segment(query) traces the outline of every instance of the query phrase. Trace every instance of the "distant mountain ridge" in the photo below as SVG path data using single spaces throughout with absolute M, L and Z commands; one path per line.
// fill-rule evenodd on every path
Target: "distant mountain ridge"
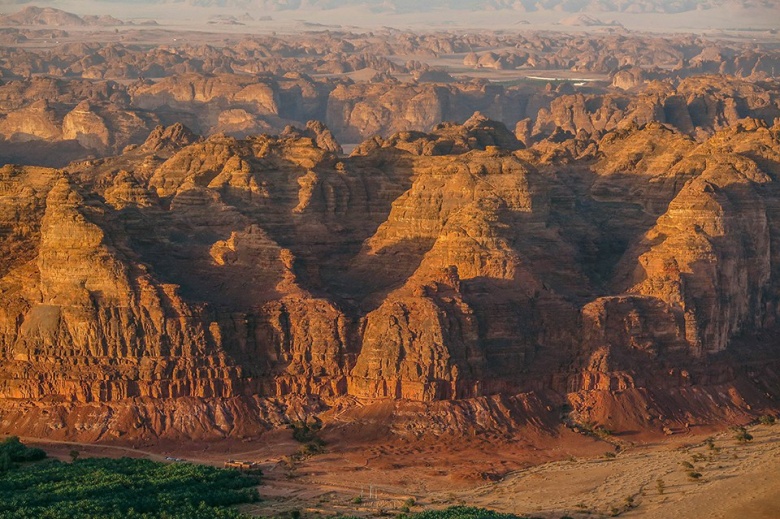
M 770 7 L 779 5 L 778 0 L 673 0 L 669 1 L 647 0 L 468 0 L 433 0 L 422 2 L 411 0 L 189 0 L 192 5 L 226 5 L 257 6 L 276 10 L 313 8 L 328 9 L 348 6 L 365 7 L 377 11 L 402 12 L 427 11 L 443 9 L 466 10 L 510 10 L 531 12 L 540 11 L 556 11 L 570 13 L 586 12 L 590 11 L 652 13 L 676 13 L 716 7 L 729 4 L 747 7 Z M 178 0 L 159 0 L 163 1 L 180 1 Z
M 395 12 L 399 13 L 426 12 L 448 9 L 464 11 L 509 10 L 524 12 L 535 12 L 552 11 L 564 13 L 603 12 L 647 13 L 679 13 L 728 6 L 748 8 L 780 8 L 780 0 L 705 0 L 701 1 L 689 0 L 430 0 L 423 2 L 412 0 L 97 0 L 101 3 L 148 4 L 185 4 L 198 7 L 218 7 L 278 11 L 301 10 L 328 10 L 347 7 L 363 8 L 376 12 Z M 29 0 L 10 0 L 7 4 L 26 4 Z
M 0 25 L 23 26 L 113 26 L 124 25 L 123 21 L 108 15 L 97 16 L 93 15 L 81 16 L 55 8 L 47 7 L 42 8 L 35 6 L 28 6 L 20 11 L 12 14 L 0 16 Z

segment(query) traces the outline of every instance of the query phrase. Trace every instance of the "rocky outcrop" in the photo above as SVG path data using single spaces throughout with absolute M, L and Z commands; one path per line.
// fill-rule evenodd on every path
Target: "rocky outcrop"
M 685 79 L 675 88 L 657 81 L 646 83 L 621 83 L 620 89 L 630 88 L 635 90 L 635 95 L 619 94 L 591 95 L 579 94 L 563 95 L 552 100 L 548 108 L 543 107 L 539 110 L 532 133 L 538 136 L 548 136 L 558 128 L 575 134 L 580 130 L 592 133 L 643 125 L 652 122 L 666 123 L 689 135 L 703 139 L 720 129 L 734 126 L 742 119 L 753 113 L 770 125 L 778 114 L 774 94 L 749 82 L 714 76 L 706 76 Z M 615 81 L 623 81 L 632 72 L 624 70 L 615 75 Z
M 146 151 L 155 152 L 167 151 L 172 152 L 197 141 L 198 137 L 187 127 L 179 123 L 167 127 L 160 125 L 156 127 L 148 136 L 143 144 L 142 149 Z
M 646 74 L 641 68 L 635 67 L 628 67 L 620 70 L 615 73 L 612 78 L 612 86 L 625 90 L 630 90 L 643 84 Z
M 770 232 L 768 210 L 761 196 L 762 185 L 773 181 L 752 161 L 746 157 L 722 154 L 707 155 L 702 173 L 689 181 L 670 204 L 668 210 L 637 246 L 643 252 L 635 251 L 638 262 L 637 269 L 628 281 L 629 291 L 655 296 L 682 312 L 685 317 L 687 342 L 700 354 L 725 350 L 731 338 L 746 326 L 753 328 L 758 310 L 764 307 L 763 295 L 767 289 L 771 274 Z
M 239 369 L 213 349 L 217 338 L 205 327 L 197 307 L 188 306 L 176 293 L 176 287 L 157 283 L 142 267 L 126 260 L 99 226 L 90 221 L 96 211 L 83 208 L 84 199 L 66 179 L 59 179 L 46 197 L 46 210 L 41 221 L 41 239 L 35 266 L 37 272 L 35 290 L 41 300 L 19 301 L 15 307 L 21 314 L 16 327 L 6 330 L 2 342 L 9 347 L 10 362 L 4 365 L 6 370 L 18 365 L 29 366 L 46 375 L 45 379 L 5 380 L 2 397 L 38 400 L 51 395 L 79 402 L 110 401 L 136 397 L 173 398 L 180 396 L 226 397 L 236 392 L 233 382 Z M 81 360 L 87 364 L 82 368 L 78 367 Z
M 158 120 L 154 114 L 140 113 L 132 109 L 125 109 L 110 102 L 108 92 L 71 92 L 64 95 L 58 92 L 62 86 L 53 81 L 40 80 L 30 82 L 22 93 L 5 91 L 9 96 L 6 115 L 0 122 L 0 135 L 5 141 L 3 148 L 4 155 L 20 163 L 51 163 L 62 165 L 76 158 L 84 158 L 89 155 L 105 155 L 119 152 L 127 146 L 142 143 Z M 75 103 L 72 94 L 77 99 L 83 96 L 88 98 Z M 48 147 L 48 153 L 40 153 Z
M 155 83 L 139 83 L 131 91 L 133 105 L 144 110 L 152 110 L 160 112 L 196 111 L 197 123 L 196 129 L 205 131 L 212 129 L 217 132 L 222 131 L 250 133 L 263 129 L 262 124 L 253 119 L 279 115 L 279 94 L 278 87 L 272 83 L 260 82 L 244 76 L 221 74 L 217 75 L 183 74 Z
M 54 111 L 46 100 L 39 100 L 20 110 L 8 114 L 0 123 L 0 132 L 7 141 L 27 141 L 39 139 L 46 140 L 58 140 L 62 138 L 62 131 L 57 117 Z
M 513 129 L 522 121 L 518 136 L 526 146 L 547 138 L 561 130 L 575 135 L 581 130 L 591 134 L 655 122 L 666 123 L 701 141 L 747 117 L 760 119 L 770 126 L 779 115 L 777 85 L 768 80 L 780 63 L 776 51 L 765 48 L 749 51 L 730 41 L 715 42 L 689 37 L 670 38 L 616 35 L 574 35 L 555 37 L 541 33 L 518 35 L 415 35 L 387 31 L 381 39 L 355 33 L 336 38 L 327 32 L 284 37 L 260 36 L 218 46 L 177 44 L 142 47 L 130 42 L 66 42 L 45 54 L 29 47 L 10 49 L 0 66 L 0 74 L 7 79 L 0 87 L 0 134 L 8 144 L 0 150 L 0 157 L 25 163 L 64 166 L 71 160 L 115 155 L 129 145 L 140 144 L 156 125 L 182 123 L 201 135 L 226 134 L 237 138 L 281 133 L 289 126 L 303 128 L 310 119 L 324 121 L 338 141 L 352 145 L 378 135 L 385 137 L 408 132 L 432 132 L 440 123 L 465 123 L 476 111 Z M 529 81 L 509 85 L 442 68 L 435 60 L 442 54 L 462 56 L 468 66 L 477 68 L 563 70 L 576 79 L 582 73 L 595 80 L 550 83 Z M 11 37 L 50 38 L 56 34 L 17 28 Z M 418 56 L 403 63 L 385 57 Z M 724 63 L 713 70 L 713 55 Z
M 308 121 L 304 130 L 300 130 L 289 125 L 282 134 L 283 137 L 304 136 L 310 138 L 318 148 L 334 153 L 339 154 L 343 153 L 343 149 L 330 130 L 326 125 L 319 121 Z
M 54 426 L 54 437 L 92 439 L 242 436 L 352 399 L 414 401 L 419 408 L 434 409 L 443 424 L 476 412 L 486 424 L 514 423 L 532 409 L 547 428 L 557 408 L 568 400 L 574 418 L 619 427 L 669 428 L 741 418 L 772 407 L 770 387 L 745 376 L 742 367 L 776 354 L 780 291 L 777 283 L 780 206 L 774 202 L 780 165 L 778 128 L 750 119 L 701 142 L 659 122 L 590 134 L 560 132 L 525 149 L 506 127 L 477 113 L 463 125 L 439 124 L 432 133 L 408 132 L 367 141 L 346 158 L 327 127 L 316 122 L 272 136 L 198 138 L 183 126 L 157 127 L 143 144 L 112 158 L 75 163 L 65 171 L 5 167 L 0 178 L 0 429 L 40 434 Z
M 365 142 L 353 150 L 353 155 L 364 155 L 379 148 L 393 148 L 401 150 L 417 155 L 448 155 L 465 153 L 472 150 L 501 149 L 508 151 L 513 151 L 522 148 L 523 144 L 501 123 L 490 120 L 480 113 L 476 112 L 462 124 L 444 123 L 435 126 L 430 133 L 416 132 L 400 132 L 385 140 L 378 136 Z
M 66 139 L 77 140 L 83 147 L 99 150 L 105 150 L 108 148 L 110 135 L 104 120 L 100 116 L 93 112 L 90 106 L 87 102 L 82 102 L 64 117 L 63 122 L 63 137 Z
M 544 272 L 541 266 L 553 263 L 551 256 L 564 252 L 566 245 L 556 240 L 543 226 L 549 210 L 545 183 L 532 168 L 512 157 L 490 150 L 457 160 L 437 158 L 419 162 L 421 170 L 410 190 L 395 202 L 387 220 L 367 243 L 365 254 L 359 261 L 372 261 L 392 253 L 395 265 L 414 269 L 402 288 L 390 293 L 379 308 L 366 315 L 360 355 L 350 377 L 350 391 L 360 396 L 409 398 L 419 400 L 471 397 L 520 386 L 524 381 L 517 375 L 530 367 L 538 349 L 561 344 L 539 330 L 526 327 L 536 319 L 546 322 L 556 311 L 560 317 L 571 316 L 573 310 L 544 284 L 559 285 L 557 268 Z M 531 245 L 536 239 L 550 242 L 549 251 L 534 250 Z M 564 276 L 578 277 L 577 266 L 565 264 L 559 270 L 571 269 Z M 564 336 L 575 319 L 558 330 Z

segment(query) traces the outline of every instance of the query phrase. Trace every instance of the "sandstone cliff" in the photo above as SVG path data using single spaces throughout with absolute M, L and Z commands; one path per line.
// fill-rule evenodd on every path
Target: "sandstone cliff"
M 72 164 L 64 171 L 9 166 L 3 169 L 0 202 L 0 423 L 2 430 L 91 439 L 244 436 L 350 399 L 422 401 L 447 422 L 470 410 L 494 425 L 505 411 L 518 421 L 538 419 L 549 427 L 564 401 L 573 407 L 571 418 L 625 430 L 635 427 L 666 428 L 739 419 L 773 407 L 772 363 L 753 381 L 742 366 L 776 355 L 780 295 L 779 218 L 775 184 L 780 173 L 780 129 L 750 119 L 699 142 L 670 126 L 654 122 L 598 134 L 560 132 L 525 149 L 504 126 L 477 114 L 462 125 L 439 125 L 431 133 L 407 132 L 367 141 L 346 158 L 326 126 L 312 122 L 304 129 L 288 128 L 279 136 L 198 138 L 182 125 L 155 129 L 146 142 L 115 157 Z M 464 400 L 448 410 L 436 401 Z

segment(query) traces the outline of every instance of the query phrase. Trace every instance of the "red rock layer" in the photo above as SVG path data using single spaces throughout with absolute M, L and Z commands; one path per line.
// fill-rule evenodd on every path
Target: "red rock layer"
M 156 130 L 145 144 L 114 158 L 71 164 L 66 171 L 5 167 L 0 178 L 0 428 L 36 434 L 53 427 L 60 437 L 205 437 L 254 434 L 261 428 L 353 398 L 426 402 L 468 400 L 450 406 L 476 406 L 470 411 L 439 411 L 455 424 L 467 413 L 503 413 L 549 425 L 565 400 L 573 404 L 574 416 L 616 428 L 678 426 L 740 419 L 773 406 L 778 371 L 769 362 L 760 370 L 748 368 L 777 354 L 780 211 L 775 184 L 780 173 L 780 130 L 748 119 L 700 144 L 658 123 L 593 137 L 550 138 L 524 151 L 504 126 L 477 116 L 462 126 L 443 125 L 430 134 L 409 133 L 368 141 L 346 158 L 324 126 L 312 123 L 305 129 L 241 140 L 219 135 L 201 141 L 181 126 Z

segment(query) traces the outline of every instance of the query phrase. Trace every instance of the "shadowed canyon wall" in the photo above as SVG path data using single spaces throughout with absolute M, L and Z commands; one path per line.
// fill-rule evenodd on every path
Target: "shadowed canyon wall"
M 780 129 L 748 118 L 700 143 L 660 122 L 608 132 L 602 137 L 548 138 L 527 149 L 502 125 L 477 114 L 462 125 L 441 124 L 428 134 L 409 132 L 367 141 L 346 157 L 323 124 L 288 129 L 280 136 L 199 138 L 181 125 L 157 128 L 144 144 L 111 158 L 74 163 L 63 170 L 16 166 L 2 168 L 0 298 L 0 398 L 3 430 L 95 439 L 245 435 L 351 398 L 432 401 L 475 398 L 487 406 L 486 395 L 533 393 L 555 406 L 569 400 L 578 416 L 625 426 L 644 422 L 657 427 L 725 419 L 772 406 L 773 363 L 748 369 L 756 359 L 777 357 L 779 206 L 775 187 L 780 169 Z M 615 412 L 630 401 L 636 410 Z M 750 372 L 767 383 L 750 383 Z

